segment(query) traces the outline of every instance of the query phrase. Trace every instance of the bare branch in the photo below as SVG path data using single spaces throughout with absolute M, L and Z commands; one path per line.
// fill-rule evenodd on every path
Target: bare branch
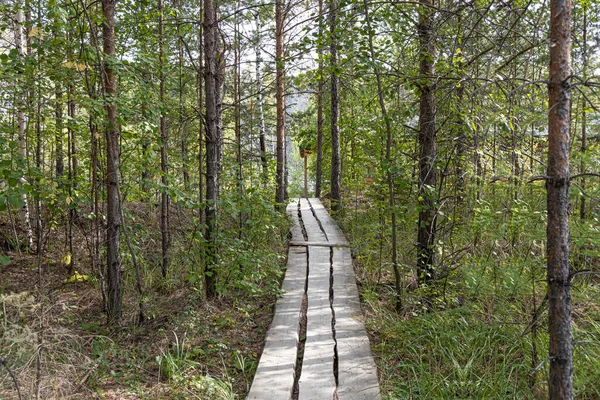
M 550 179 L 550 177 L 545 175 L 537 175 L 539 176 L 534 176 L 528 179 L 529 184 L 530 183 L 535 181 L 546 180 Z
M 571 281 L 574 277 L 578 276 L 589 275 L 600 275 L 600 271 L 582 270 L 583 271 L 578 271 L 574 273 L 572 273 L 569 277 L 569 281 Z
M 554 359 L 555 357 L 552 356 L 545 359 L 531 372 L 529 374 L 530 377 L 533 377 L 538 370 L 542 368 L 545 363 Z
M 570 179 L 571 180 L 582 177 L 589 176 L 596 177 L 600 177 L 600 173 L 596 173 L 590 172 L 588 173 L 582 173 L 571 176 Z
M 17 379 L 13 372 L 9 367 L 8 364 L 8 360 L 5 359 L 0 357 L 0 366 L 4 366 L 4 367 L 8 372 L 12 379 L 18 395 L 19 400 L 22 400 L 22 396 L 20 390 Z

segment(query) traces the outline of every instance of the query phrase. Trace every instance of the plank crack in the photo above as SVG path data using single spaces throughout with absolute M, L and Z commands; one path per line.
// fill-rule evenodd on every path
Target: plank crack
M 297 210 L 300 226 L 305 242 L 306 241 L 308 240 L 308 235 L 304 222 L 302 218 L 301 207 L 301 199 L 298 200 L 298 205 Z
M 330 249 L 330 284 L 329 299 L 332 316 L 331 327 L 332 331 L 332 335 L 334 343 L 334 352 L 333 371 L 335 382 L 336 387 L 333 396 L 333 400 L 338 400 L 338 395 L 337 391 L 339 384 L 339 370 L 338 347 L 336 335 L 336 316 L 334 306 L 334 276 L 333 259 L 334 249 L 332 246 Z
M 306 198 L 306 200 L 308 203 L 311 211 L 320 229 L 325 237 L 325 238 L 328 242 L 329 240 L 328 236 L 323 226 L 321 221 L 318 217 L 312 205 L 312 204 L 308 198 Z
M 297 357 L 294 377 L 294 381 L 292 395 L 292 400 L 298 400 L 299 394 L 299 381 L 301 376 L 304 354 L 307 332 L 307 320 L 308 298 L 308 283 L 310 268 L 309 261 L 309 249 L 307 246 L 306 253 L 306 276 L 304 288 L 304 292 L 302 301 L 299 331 L 299 337 L 297 353 Z

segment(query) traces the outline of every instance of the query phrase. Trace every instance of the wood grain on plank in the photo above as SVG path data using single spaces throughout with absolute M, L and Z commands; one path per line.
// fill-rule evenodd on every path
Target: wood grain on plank
M 333 370 L 334 352 L 335 343 L 333 339 L 332 325 L 332 314 L 329 300 L 330 280 L 330 249 L 326 247 L 309 247 L 309 274 L 307 295 L 308 299 L 307 318 L 307 331 L 301 375 L 299 381 L 299 400 L 319 400 L 332 399 L 336 386 Z
M 337 391 L 339 400 L 380 400 L 381 396 L 378 384 L 377 371 L 371 351 L 368 337 L 362 319 L 359 299 L 350 251 L 348 248 L 335 248 L 333 253 L 334 297 L 333 303 L 336 319 L 336 334 L 338 358 L 338 387 Z
M 282 286 L 284 294 L 277 302 L 274 317 L 267 336 L 264 347 L 251 389 L 248 395 L 247 400 L 289 400 L 292 395 L 299 337 L 300 314 L 306 278 L 307 262 L 307 249 L 302 247 L 294 247 L 289 249 L 288 260 L 288 266 Z

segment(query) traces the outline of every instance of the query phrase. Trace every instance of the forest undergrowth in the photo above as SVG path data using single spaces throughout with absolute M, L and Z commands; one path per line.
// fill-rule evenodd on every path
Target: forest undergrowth
M 241 235 L 235 234 L 239 229 L 239 211 L 234 200 L 224 198 L 220 240 L 218 298 L 206 300 L 202 294 L 202 240 L 194 226 L 198 222 L 188 208 L 173 206 L 172 217 L 177 223 L 171 238 L 171 268 L 166 279 L 160 275 L 160 233 L 156 229 L 160 211 L 150 204 L 128 203 L 124 209 L 132 250 L 123 252 L 124 286 L 124 314 L 121 326 L 110 328 L 106 325 L 100 283 L 85 243 L 89 243 L 90 221 L 82 209 L 76 225 L 75 242 L 80 244 L 73 259 L 65 255 L 65 224 L 59 220 L 46 238 L 50 244 L 43 257 L 18 251 L 9 219 L 1 221 L 1 234 L 9 249 L 10 263 L 2 267 L 3 278 L 0 285 L 0 344 L 5 368 L 0 375 L 0 399 L 18 399 L 19 395 L 8 369 L 15 375 L 23 399 L 241 399 L 249 389 L 272 315 L 272 308 L 278 295 L 288 231 L 287 221 L 256 193 L 254 208 L 245 210 Z M 138 293 L 132 254 L 135 254 L 142 281 L 142 293 Z
M 380 204 L 372 199 L 374 187 L 356 193 L 339 220 L 352 245 L 367 327 L 380 375 L 380 382 L 384 399 L 537 399 L 548 398 L 548 352 L 545 238 L 545 219 L 543 191 L 529 192 L 516 201 L 479 200 L 471 204 L 459 204 L 457 210 L 444 218 L 436 248 L 439 264 L 437 268 L 438 279 L 425 286 L 418 287 L 414 273 L 416 216 L 410 207 L 399 208 L 399 259 L 403 279 L 402 312 L 395 312 L 394 279 L 390 265 L 389 223 Z M 600 306 L 600 277 L 592 274 L 580 274 L 572 278 L 574 357 L 574 386 L 576 399 L 596 399 L 600 398 Z M 573 218 L 571 230 L 573 271 L 598 271 L 598 230 L 595 220 L 583 222 Z M 489 185 L 480 198 L 498 199 L 494 192 L 511 188 L 507 183 L 506 187 Z

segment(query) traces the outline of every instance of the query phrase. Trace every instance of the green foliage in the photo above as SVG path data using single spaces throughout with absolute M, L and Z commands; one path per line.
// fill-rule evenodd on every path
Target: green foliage
M 547 87 L 543 84 L 549 63 L 545 43 L 549 10 L 538 2 L 446 2 L 431 10 L 436 30 L 433 55 L 420 48 L 417 23 L 423 9 L 410 2 L 368 4 L 372 25 L 367 27 L 363 1 L 341 1 L 337 10 L 339 63 L 331 67 L 328 48 L 332 41 L 325 13 L 319 15 L 313 2 L 290 4 L 286 57 L 287 83 L 289 104 L 308 102 L 286 120 L 287 133 L 294 141 L 288 157 L 290 196 L 301 196 L 303 176 L 298 147 L 316 143 L 316 88 L 323 83 L 323 193 L 327 194 L 331 155 L 328 78 L 333 72 L 341 81 L 340 127 L 344 210 L 339 218 L 352 243 L 380 359 L 388 397 L 493 398 L 545 396 L 546 365 L 530 381 L 528 375 L 547 354 L 544 322 L 545 194 L 542 181 L 528 182 L 531 177 L 545 175 Z M 80 272 L 56 278 L 74 290 L 87 281 L 99 293 L 99 268 L 90 261 L 106 254 L 93 250 L 95 221 L 103 232 L 106 104 L 102 94 L 102 62 L 108 62 L 118 75 L 118 106 L 121 164 L 123 296 L 128 318 L 140 304 L 151 322 L 160 318 L 167 300 L 178 293 L 196 307 L 203 298 L 208 245 L 202 213 L 208 207 L 218 207 L 215 270 L 219 301 L 238 303 L 278 295 L 289 222 L 273 207 L 275 157 L 267 155 L 269 179 L 264 185 L 258 153 L 256 89 L 252 59 L 254 48 L 268 49 L 274 8 L 254 2 L 220 3 L 226 66 L 219 204 L 207 204 L 202 199 L 198 158 L 205 155 L 198 137 L 204 134 L 197 79 L 200 71 L 199 23 L 203 19 L 197 2 L 184 1 L 165 4 L 164 37 L 158 37 L 156 2 L 125 0 L 117 2 L 117 57 L 105 59 L 100 42 L 103 19 L 99 3 L 44 0 L 37 2 L 1 2 L 0 29 L 5 40 L 0 49 L 0 214 L 8 247 L 18 250 L 23 230 L 24 199 L 30 200 L 32 223 L 38 216 L 45 239 L 44 268 L 69 256 Z M 423 58 L 436 63 L 437 185 L 425 189 L 438 208 L 435 250 L 440 280 L 425 288 L 415 288 L 415 245 L 418 214 L 419 98 L 425 82 L 418 65 Z M 598 97 L 591 74 L 599 68 L 592 38 L 598 37 L 598 16 L 589 0 L 574 3 L 572 123 L 572 174 L 598 170 Z M 158 366 L 176 390 L 174 397 L 232 398 L 234 380 L 221 373 L 221 380 L 207 376 L 199 358 L 211 368 L 218 356 L 248 384 L 256 366 L 256 356 L 239 350 L 227 340 L 212 337 L 194 346 L 176 335 L 162 350 Z M 573 278 L 577 397 L 598 398 L 598 296 L 596 275 L 582 275 Z M 578 271 L 596 272 L 600 255 L 599 188 L 596 176 L 572 180 L 571 213 L 572 267 Z M 93 388 L 112 380 L 138 382 L 134 359 L 138 354 L 105 337 L 98 321 L 80 323 L 74 308 L 67 304 L 57 321 L 93 334 L 90 353 L 98 367 L 89 379 Z M 35 356 L 35 332 L 16 309 L 33 318 L 36 304 L 30 297 L 5 297 L 3 348 L 20 363 Z M 396 216 L 404 311 L 400 316 L 387 313 L 392 295 L 390 215 Z M 273 81 L 276 64 L 265 50 L 262 64 L 264 108 L 268 143 L 274 131 Z M 170 262 L 166 280 L 161 277 L 160 195 L 170 197 Z M 22 6 L 28 17 L 23 30 L 27 53 L 20 57 L 13 44 L 14 14 Z M 232 47 L 239 45 L 242 58 L 238 103 L 233 101 Z M 162 184 L 160 116 L 166 115 L 168 136 L 166 184 Z M 76 254 L 65 252 L 63 235 L 69 215 L 75 215 Z M 216 316 L 209 327 L 224 333 L 236 325 L 233 309 Z M 382 118 L 374 73 L 379 70 L 389 122 Z M 3 271 L 20 265 L 17 253 L 0 254 Z M 239 166 L 233 128 L 239 111 L 242 161 Z M 54 171 L 60 141 L 66 170 L 60 178 Z M 237 44 L 231 39 L 234 17 L 246 31 Z M 16 117 L 20 111 L 27 121 L 23 139 L 18 137 Z M 389 160 L 386 154 L 386 121 L 393 128 Z M 583 115 L 587 115 L 587 149 L 581 149 Z M 537 306 L 542 316 L 534 330 L 526 331 Z M 387 174 L 391 174 L 396 206 L 390 207 Z M 315 182 L 316 156 L 308 157 L 310 181 Z M 159 75 L 165 75 L 165 100 L 159 101 Z M 185 314 L 195 330 L 207 333 L 192 323 L 202 311 Z M 64 365 L 76 358 L 55 350 Z M 577 219 L 583 198 L 586 202 L 586 219 Z M 165 59 L 158 60 L 158 41 L 164 43 Z M 76 106 L 75 116 L 68 116 L 68 102 Z M 63 344 L 60 334 L 47 348 Z M 110 367 L 117 360 L 126 360 L 123 368 Z M 57 105 L 63 113 L 61 124 L 55 115 Z M 99 216 L 93 213 L 97 197 Z
M 178 380 L 183 379 L 187 371 L 185 370 L 193 369 L 199 366 L 198 363 L 190 359 L 190 354 L 189 345 L 186 341 L 185 334 L 180 340 L 176 332 L 173 332 L 174 340 L 169 346 L 168 349 L 161 349 L 161 355 L 157 356 L 156 360 L 159 366 L 161 372 L 168 380 Z
M 384 370 L 385 376 L 393 375 L 395 384 L 390 385 L 387 393 L 387 398 L 405 398 L 410 396 L 444 398 L 506 398 L 525 391 L 527 367 L 525 355 L 528 349 L 525 340 L 515 340 L 519 336 L 518 328 L 506 326 L 499 322 L 493 323 L 484 323 L 466 310 L 462 309 L 422 317 L 413 321 L 407 321 L 387 327 L 384 334 L 386 339 L 377 350 L 386 360 L 386 366 L 392 359 L 398 361 L 393 370 Z
M 224 295 L 233 290 L 238 291 L 247 296 L 253 296 L 279 293 L 279 284 L 282 274 L 281 263 L 284 258 L 281 251 L 282 245 L 286 239 L 289 225 L 275 208 L 273 202 L 265 199 L 265 193 L 256 189 L 248 188 L 241 199 L 238 194 L 234 193 L 230 196 L 224 195 L 220 204 L 220 214 L 223 218 L 222 223 L 223 229 L 219 231 L 218 244 L 219 250 L 217 272 L 218 277 L 217 288 L 218 292 Z
M 18 154 L 18 145 L 17 141 L 6 139 L 3 134 L 0 138 L 0 178 L 4 183 L 0 188 L 0 212 L 6 210 L 10 206 L 13 210 L 22 208 L 24 204 L 22 197 L 32 193 L 32 187 L 24 178 L 27 174 L 26 160 Z

